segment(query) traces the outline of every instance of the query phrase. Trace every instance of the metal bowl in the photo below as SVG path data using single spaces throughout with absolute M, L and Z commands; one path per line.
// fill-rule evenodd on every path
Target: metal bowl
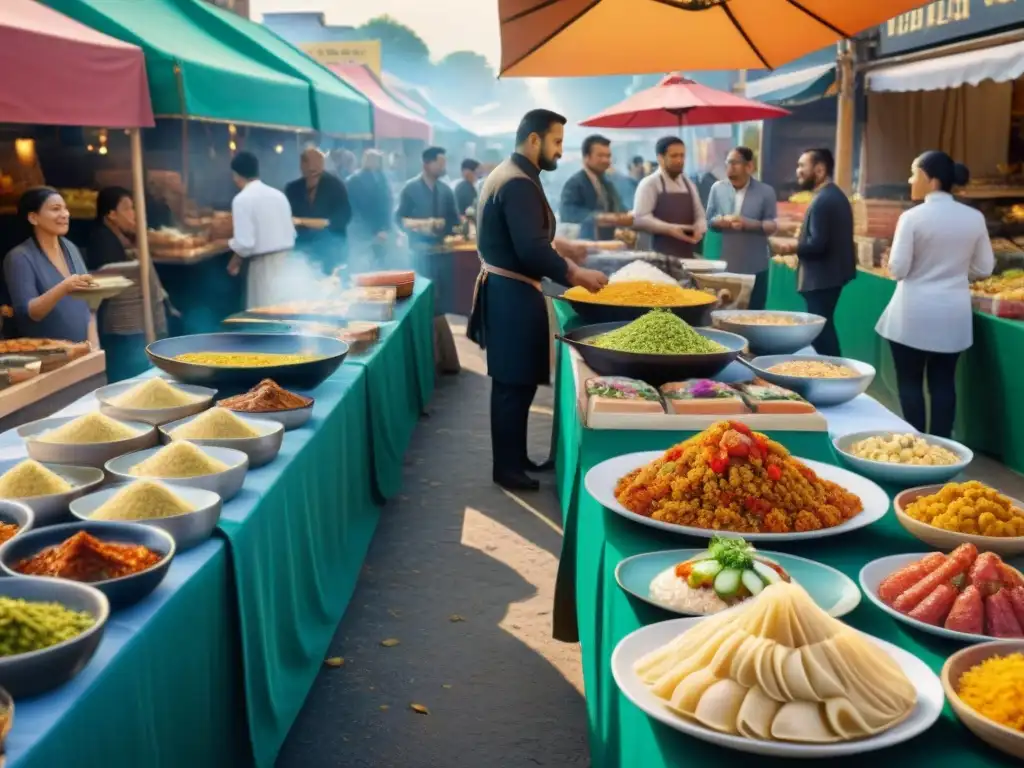
M 155 366 L 181 381 L 193 384 L 222 388 L 249 388 L 265 378 L 271 378 L 283 386 L 290 386 L 302 389 L 313 389 L 334 373 L 342 363 L 349 350 L 347 343 L 334 338 L 288 333 L 211 333 L 168 338 L 151 343 L 146 347 L 147 355 Z M 203 352 L 243 353 L 254 354 L 298 354 L 319 356 L 316 360 L 295 364 L 253 368 L 200 365 L 176 360 L 178 355 Z
M 311 403 L 307 406 L 287 410 L 252 413 L 228 409 L 240 416 L 251 416 L 281 423 L 286 431 L 296 429 L 308 423 L 312 416 L 315 403 Z
M 218 390 L 175 382 L 172 385 L 188 394 L 203 398 L 187 405 L 166 408 L 152 409 L 127 408 L 114 405 L 109 402 L 120 395 L 145 382 L 145 380 L 131 380 L 101 387 L 94 392 L 99 403 L 101 412 L 113 418 L 150 424 L 154 426 L 173 421 L 201 412 L 211 406 Z
M 706 304 L 696 305 L 661 307 L 612 305 L 572 300 L 560 295 L 554 298 L 569 305 L 583 321 L 594 324 L 634 320 L 657 308 L 669 310 L 692 326 L 710 326 L 712 312 L 719 306 L 720 301 L 709 293 L 710 302 Z
M 103 469 L 55 464 L 43 463 L 43 466 L 60 476 L 72 486 L 72 490 L 64 493 L 52 494 L 11 500 L 28 507 L 33 513 L 35 526 L 41 527 L 70 520 L 69 505 L 71 501 L 98 487 L 104 480 Z M 5 473 L 26 459 L 16 459 L 0 462 L 0 475 Z
M 694 329 L 697 333 L 726 347 L 726 351 L 708 354 L 679 355 L 641 354 L 605 349 L 589 344 L 587 340 L 626 325 L 629 321 L 584 326 L 557 338 L 577 349 L 588 366 L 598 374 L 623 376 L 644 381 L 656 387 L 666 383 L 694 378 L 711 378 L 723 370 L 745 350 L 747 342 L 744 338 L 728 332 L 706 328 Z
M 249 464 L 248 454 L 236 449 L 197 444 L 204 453 L 227 464 L 230 469 L 217 473 L 189 478 L 165 477 L 146 477 L 146 479 L 158 480 L 172 485 L 200 489 L 216 493 L 225 501 L 231 500 L 241 490 Z M 130 482 L 144 478 L 130 473 L 131 468 L 151 457 L 166 446 L 159 446 L 118 457 L 107 462 L 105 468 L 107 472 L 121 482 Z
M 35 439 L 44 433 L 57 428 L 77 418 L 71 416 L 45 419 L 28 423 L 17 428 L 17 433 L 25 440 L 27 453 L 32 458 L 42 463 L 63 464 L 84 467 L 102 468 L 105 462 L 116 456 L 150 447 L 159 441 L 154 425 L 139 422 L 119 420 L 124 424 L 138 431 L 138 435 L 124 440 L 102 443 L 76 444 L 62 444 L 45 442 Z
M 876 371 L 870 364 L 847 358 L 812 355 L 787 355 L 760 356 L 748 361 L 741 359 L 756 375 L 772 383 L 795 392 L 817 407 L 835 406 L 848 402 L 866 391 L 874 379 Z M 845 366 L 857 371 L 860 375 L 856 377 L 831 379 L 789 376 L 771 372 L 766 369 L 778 364 L 795 360 L 824 362 Z
M 825 321 L 823 317 L 805 312 L 742 310 L 717 310 L 712 313 L 712 320 L 714 327 L 740 335 L 748 340 L 750 351 L 757 355 L 793 354 L 810 346 L 823 329 Z M 791 325 L 760 325 L 735 322 L 735 318 L 750 315 L 780 316 L 792 317 L 799 324 Z
M 47 548 L 58 545 L 80 531 L 84 531 L 100 540 L 115 543 L 145 546 L 162 557 L 155 565 L 141 572 L 127 576 L 90 583 L 106 596 L 112 610 L 129 606 L 148 596 L 164 579 L 176 551 L 175 539 L 167 532 L 156 527 L 133 522 L 80 521 L 71 523 L 32 530 L 5 543 L 0 548 L 0 571 L 19 578 L 0 580 L 0 591 L 8 581 L 21 581 L 26 577 L 14 568 L 22 560 L 32 557 Z M 47 581 L 58 583 L 75 583 L 67 580 L 46 578 Z
M 859 474 L 878 482 L 902 488 L 943 483 L 947 482 L 966 469 L 973 459 L 974 455 L 970 449 L 952 440 L 929 435 L 919 435 L 928 442 L 942 447 L 957 455 L 961 459 L 956 464 L 940 466 L 905 465 L 859 458 L 851 453 L 852 446 L 867 438 L 893 434 L 893 430 L 873 430 L 848 434 L 833 440 L 833 444 L 843 463 Z
M 194 508 L 193 512 L 170 517 L 136 520 L 135 522 L 161 529 L 173 537 L 178 551 L 184 551 L 209 539 L 217 525 L 222 511 L 222 498 L 217 493 L 199 488 L 161 482 L 167 488 Z M 108 488 L 82 497 L 72 502 L 70 509 L 74 516 L 83 521 L 90 521 L 93 513 L 115 494 L 133 483 L 119 483 Z
M 207 439 L 187 438 L 190 442 L 203 447 L 209 446 L 234 449 L 243 452 L 248 456 L 250 468 L 256 468 L 269 463 L 277 456 L 282 445 L 285 427 L 278 421 L 235 414 L 261 432 L 259 437 L 245 438 L 227 438 Z M 198 417 L 194 415 L 159 427 L 161 442 L 168 443 L 175 439 L 171 433 L 179 427 Z
M 110 605 L 106 596 L 93 586 L 68 580 L 36 577 L 0 578 L 0 595 L 10 598 L 38 602 L 56 602 L 71 610 L 90 613 L 95 619 L 93 626 L 75 637 L 44 649 L 16 655 L 0 657 L 0 685 L 16 698 L 35 696 L 55 689 L 72 679 L 88 664 L 100 642 L 110 613 Z

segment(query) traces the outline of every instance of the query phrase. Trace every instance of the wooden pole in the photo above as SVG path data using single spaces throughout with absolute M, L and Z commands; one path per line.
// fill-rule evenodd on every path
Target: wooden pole
M 839 81 L 839 92 L 837 102 L 837 126 L 835 148 L 835 157 L 836 163 L 834 181 L 842 190 L 848 193 L 852 191 L 853 143 L 855 111 L 855 76 L 852 50 L 848 39 L 838 43 L 837 74 Z
M 134 128 L 130 130 L 131 150 L 131 160 L 133 184 L 133 195 L 136 218 L 136 246 L 139 264 L 139 273 L 143 302 L 143 317 L 144 331 L 147 344 L 156 340 L 153 319 L 153 300 L 150 275 L 153 268 L 151 261 L 148 242 L 148 228 L 146 215 L 145 184 L 143 161 L 141 128 Z

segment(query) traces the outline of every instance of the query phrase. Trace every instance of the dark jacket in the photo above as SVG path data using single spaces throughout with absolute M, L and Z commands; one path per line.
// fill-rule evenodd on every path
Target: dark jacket
M 352 217 L 352 211 L 347 190 L 339 177 L 324 171 L 319 180 L 316 195 L 311 203 L 307 194 L 306 180 L 302 177 L 286 185 L 284 192 L 291 206 L 293 216 L 299 218 L 328 219 L 330 231 L 336 234 L 344 235 Z
M 420 248 L 440 245 L 444 237 L 451 234 L 460 221 L 456 206 L 454 193 L 449 185 L 439 180 L 430 187 L 421 174 L 409 180 L 401 190 L 398 207 L 395 216 L 398 226 L 402 227 L 403 220 L 408 219 L 420 220 L 433 218 L 445 220 L 443 229 L 427 234 L 409 231 L 408 234 L 411 246 Z
M 601 207 L 596 189 L 586 171 L 581 170 L 566 181 L 561 194 L 560 215 L 562 223 L 581 224 L 580 236 L 582 239 L 609 240 L 614 238 L 614 227 L 596 228 L 594 218 L 595 214 L 606 212 L 619 213 L 625 210 L 618 192 L 606 176 L 601 178 L 601 182 L 605 189 L 608 202 L 607 210 Z
M 798 290 L 802 292 L 841 287 L 856 277 L 856 256 L 854 240 L 854 227 L 852 207 L 845 193 L 833 183 L 829 183 L 816 194 L 806 213 L 800 234 L 796 253 L 799 259 Z
M 393 206 L 391 190 L 387 179 L 382 172 L 361 169 L 347 179 L 347 183 L 350 202 L 353 214 L 351 224 L 351 236 L 362 239 L 369 239 L 381 232 L 390 232 L 392 228 L 392 216 Z
M 480 195 L 478 214 L 478 249 L 483 262 L 539 281 L 546 277 L 563 285 L 567 284 L 568 263 L 552 248 L 555 226 L 554 216 L 540 185 L 538 168 L 522 155 L 514 154 L 488 176 Z M 523 282 L 498 275 L 490 275 L 478 284 L 477 299 L 469 325 L 469 336 L 487 350 L 488 375 L 500 382 L 529 386 L 548 383 L 550 375 L 549 327 L 545 298 L 539 290 Z
M 465 215 L 468 208 L 475 208 L 477 200 L 477 192 L 475 186 L 466 180 L 462 179 L 455 185 L 454 192 L 457 210 L 460 215 Z

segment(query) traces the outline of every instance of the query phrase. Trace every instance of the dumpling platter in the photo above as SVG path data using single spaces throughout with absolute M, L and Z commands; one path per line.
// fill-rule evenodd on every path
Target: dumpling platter
M 761 595 L 738 608 L 707 618 L 676 619 L 644 627 L 622 639 L 610 659 L 614 679 L 624 695 L 647 715 L 676 730 L 716 745 L 748 753 L 795 758 L 823 758 L 863 753 L 905 742 L 929 728 L 941 714 L 944 698 L 940 680 L 923 662 L 904 650 L 859 632 L 822 612 L 800 586 L 784 583 L 767 587 Z

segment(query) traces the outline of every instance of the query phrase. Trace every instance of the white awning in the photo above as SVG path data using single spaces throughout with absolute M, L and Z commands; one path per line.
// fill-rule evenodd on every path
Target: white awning
M 1010 44 L 933 59 L 878 69 L 867 74 L 867 89 L 876 92 L 895 92 L 928 91 L 956 88 L 966 84 L 977 85 L 986 79 L 1001 82 L 1013 81 L 1024 74 L 1024 41 Z

